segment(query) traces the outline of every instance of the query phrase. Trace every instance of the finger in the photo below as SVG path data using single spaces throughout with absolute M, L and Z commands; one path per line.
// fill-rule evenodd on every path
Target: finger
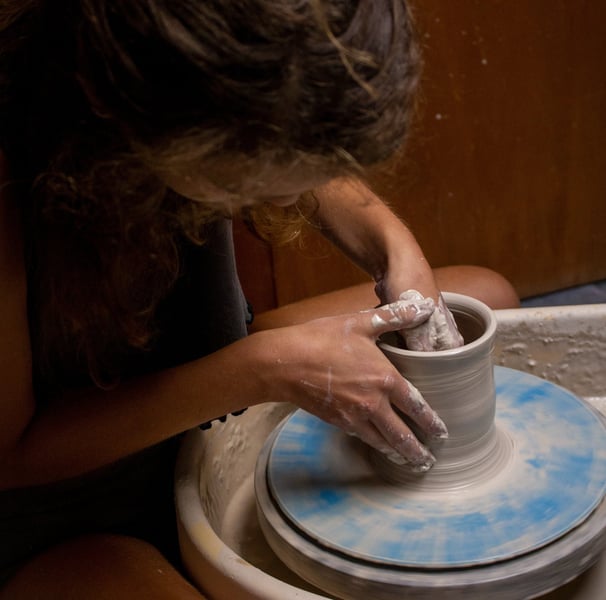
M 442 336 L 441 344 L 444 349 L 458 347 L 462 346 L 464 343 L 464 339 L 458 329 L 456 321 L 453 314 L 445 303 L 442 295 L 440 294 L 437 312 L 444 315 L 445 325 L 445 329 Z
M 448 438 L 448 431 L 445 424 L 436 411 L 433 410 L 416 387 L 398 374 L 397 384 L 392 389 L 389 395 L 390 402 L 402 413 L 411 419 L 427 437 L 436 440 L 443 440 Z
M 405 345 L 408 350 L 425 352 L 435 350 L 434 344 L 432 341 L 432 324 L 433 314 L 429 319 L 417 327 L 405 330 L 401 330 L 399 333 L 404 339 Z
M 435 462 L 435 458 L 428 448 L 421 443 L 411 430 L 388 404 L 385 409 L 373 414 L 372 423 L 388 445 L 396 454 L 384 452 L 392 461 L 398 464 L 407 464 L 413 471 L 424 472 L 429 470 Z
M 444 301 L 442 294 L 438 294 L 438 303 L 430 318 L 417 327 L 401 331 L 402 336 L 408 349 L 416 351 L 427 351 L 451 349 L 463 345 L 463 338 L 459 333 L 453 316 Z M 423 297 L 417 290 L 408 290 L 399 295 L 400 300 L 417 301 Z
M 369 446 L 384 454 L 393 461 L 399 464 L 406 462 L 402 456 L 396 452 L 394 448 L 388 444 L 384 436 L 380 434 L 374 425 L 370 422 L 366 422 L 358 426 L 355 431 L 352 430 L 346 431 L 347 435 L 357 438 Z
M 400 419 L 399 425 L 402 429 L 399 434 L 391 435 L 392 443 L 396 444 L 397 448 L 388 441 L 372 422 L 367 422 L 355 431 L 347 431 L 348 435 L 358 438 L 366 444 L 385 455 L 389 460 L 399 465 L 409 465 L 411 470 L 422 472 L 427 471 L 435 463 L 435 458 L 418 440 L 411 431 Z M 378 419 L 377 423 L 385 423 L 386 419 Z
M 387 332 L 417 327 L 429 318 L 434 311 L 435 305 L 433 299 L 429 298 L 423 299 L 407 299 L 401 300 L 382 306 L 378 308 L 360 313 L 365 327 L 367 327 L 371 330 L 374 337 L 378 337 Z

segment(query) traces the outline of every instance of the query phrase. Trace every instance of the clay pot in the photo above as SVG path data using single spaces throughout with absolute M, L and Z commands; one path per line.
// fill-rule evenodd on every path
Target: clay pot
M 429 478 L 433 484 L 448 487 L 464 485 L 476 477 L 481 476 L 485 468 L 494 468 L 494 454 L 499 445 L 494 423 L 496 398 L 491 354 L 494 346 L 497 324 L 493 311 L 483 303 L 471 297 L 452 293 L 443 293 L 444 300 L 451 311 L 465 342 L 462 347 L 432 352 L 413 351 L 401 348 L 396 334 L 389 334 L 380 339 L 379 347 L 407 380 L 417 387 L 426 400 L 445 422 L 449 432 L 448 439 L 437 443 L 426 439 L 403 414 L 403 417 L 420 439 L 430 447 L 437 460 Z M 406 465 L 397 465 L 380 453 L 374 452 L 372 459 L 380 473 L 389 479 L 408 482 L 420 478 Z

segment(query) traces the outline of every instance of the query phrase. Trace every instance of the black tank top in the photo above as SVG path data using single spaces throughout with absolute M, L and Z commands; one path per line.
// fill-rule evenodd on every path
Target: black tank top
M 182 273 L 169 296 L 158 308 L 158 323 L 160 332 L 150 352 L 145 354 L 141 365 L 134 366 L 134 370 L 157 370 L 186 362 L 211 353 L 245 336 L 247 322 L 250 318 L 249 309 L 238 280 L 233 245 L 231 222 L 225 219 L 208 224 L 205 234 L 206 242 L 200 246 L 185 242 L 182 251 Z
M 0 492 L 0 584 L 20 563 L 49 546 L 78 535 L 103 532 L 130 535 L 145 539 L 154 544 L 173 562 L 178 563 L 178 548 L 173 498 L 173 472 L 179 436 L 83 476 L 52 484 Z M 205 245 L 200 246 L 184 243 L 182 274 L 171 293 L 161 305 L 158 312 L 160 332 L 151 350 L 134 357 L 123 373 L 126 377 L 173 366 L 207 355 L 246 335 L 246 322 L 251 317 L 237 277 L 230 220 L 220 220 L 208 226 Z

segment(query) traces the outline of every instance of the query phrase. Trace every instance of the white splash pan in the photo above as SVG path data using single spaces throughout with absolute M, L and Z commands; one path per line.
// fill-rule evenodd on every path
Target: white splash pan
M 274 428 L 294 407 L 286 404 L 267 404 L 254 407 L 239 417 L 230 417 L 225 424 L 214 424 L 210 431 L 191 430 L 185 437 L 177 464 L 175 488 L 181 552 L 184 564 L 194 583 L 212 600 L 319 600 L 331 598 L 300 579 L 284 567 L 265 542 L 257 522 L 252 481 L 257 456 L 266 438 Z M 563 386 L 592 404 L 606 415 L 606 304 L 532 308 L 496 311 L 498 326 L 494 363 L 528 372 Z M 602 600 L 606 582 L 606 555 L 594 566 L 568 585 L 543 596 L 540 600 Z

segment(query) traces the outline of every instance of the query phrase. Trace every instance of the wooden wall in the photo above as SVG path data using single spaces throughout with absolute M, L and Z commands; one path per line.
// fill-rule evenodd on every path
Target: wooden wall
M 521 296 L 533 295 L 606 277 L 606 108 L 606 2 L 597 0 L 414 0 L 415 14 L 424 50 L 425 66 L 419 118 L 405 153 L 371 174 L 372 185 L 411 227 L 433 266 L 469 263 L 492 267 L 510 278 Z M 260 310 L 368 279 L 312 233 L 304 237 L 304 247 L 265 248 L 241 232 L 237 235 L 243 286 Z

